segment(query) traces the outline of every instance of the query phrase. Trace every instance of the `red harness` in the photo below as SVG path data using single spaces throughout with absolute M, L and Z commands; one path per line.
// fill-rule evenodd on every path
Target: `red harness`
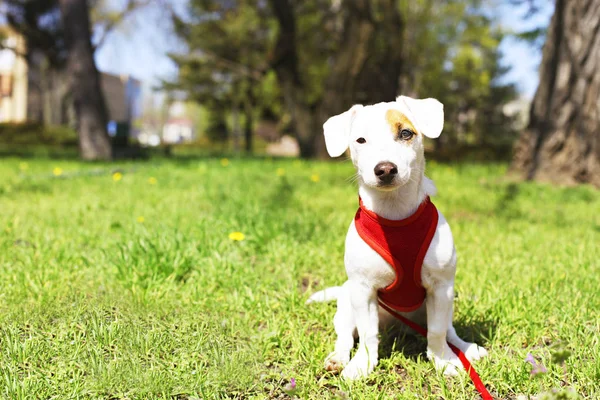
M 393 283 L 387 287 L 379 290 L 378 295 L 380 301 L 397 311 L 404 312 L 414 311 L 420 307 L 425 299 L 426 292 L 422 285 L 421 278 L 421 270 L 424 258 L 437 228 L 438 216 L 437 210 L 428 196 L 412 216 L 402 220 L 388 220 L 363 207 L 362 200 L 355 217 L 355 224 L 358 234 L 367 244 L 381 255 L 392 267 L 396 273 L 396 277 Z
M 398 313 L 416 310 L 421 306 L 425 299 L 426 292 L 422 285 L 421 276 L 421 270 L 424 258 L 437 228 L 438 212 L 428 196 L 413 215 L 403 220 L 388 220 L 365 208 L 359 199 L 360 206 L 355 216 L 355 226 L 360 237 L 392 266 L 396 274 L 394 282 L 387 287 L 378 291 L 379 303 L 384 309 L 424 337 L 428 336 L 426 330 Z M 481 396 L 485 400 L 493 399 L 475 370 L 471 365 L 462 351 L 453 345 L 448 343 L 452 350 L 459 358 Z

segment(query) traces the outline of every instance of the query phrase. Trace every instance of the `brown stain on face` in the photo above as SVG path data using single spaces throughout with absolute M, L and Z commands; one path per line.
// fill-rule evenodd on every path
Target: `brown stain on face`
M 408 118 L 403 113 L 395 109 L 391 109 L 387 111 L 385 116 L 386 120 L 390 126 L 391 130 L 396 138 L 397 138 L 400 132 L 404 129 L 410 130 L 416 134 L 418 133 L 414 126 Z

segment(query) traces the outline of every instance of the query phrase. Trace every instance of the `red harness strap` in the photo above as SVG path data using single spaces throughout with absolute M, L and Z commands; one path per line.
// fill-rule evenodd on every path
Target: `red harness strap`
M 395 272 L 395 279 L 389 286 L 378 291 L 378 297 L 394 310 L 404 312 L 413 311 L 419 308 L 425 299 L 426 292 L 421 281 L 421 271 L 424 258 L 437 228 L 438 216 L 437 209 L 427 196 L 412 216 L 402 220 L 388 220 L 365 208 L 360 201 L 360 206 L 355 216 L 355 227 L 360 237 L 389 263 Z
M 448 342 L 449 346 L 452 350 L 459 358 L 463 366 L 468 373 L 475 387 L 484 400 L 493 400 L 493 398 L 484 385 L 475 369 L 470 363 L 463 352 L 455 346 Z M 425 338 L 427 337 L 427 330 L 414 322 L 399 314 L 380 301 L 379 300 L 379 305 L 402 322 Z

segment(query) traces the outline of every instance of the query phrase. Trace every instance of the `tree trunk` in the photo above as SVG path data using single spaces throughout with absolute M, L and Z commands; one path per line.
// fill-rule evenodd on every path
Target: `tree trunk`
M 40 92 L 42 115 L 42 123 L 47 127 L 53 125 L 53 116 L 52 112 L 53 108 L 52 97 L 52 87 L 53 77 L 50 68 L 50 64 L 47 57 L 45 55 L 39 66 L 40 78 Z
M 248 100 L 245 105 L 245 127 L 244 131 L 245 141 L 245 150 L 247 154 L 253 154 L 253 123 L 252 106 Z
M 78 122 L 79 145 L 81 157 L 86 160 L 106 160 L 112 157 L 111 145 L 107 132 L 108 117 L 106 107 L 100 85 L 100 77 L 94 61 L 91 40 L 88 0 L 60 0 L 60 5 L 66 46 L 68 53 L 67 71 L 70 77 L 70 86 Z
M 232 133 L 233 153 L 238 154 L 240 150 L 240 137 L 241 137 L 239 117 L 239 105 L 237 101 L 234 101 L 232 109 Z
M 590 183 L 600 188 L 600 72 L 600 0 L 557 0 L 554 14 L 549 27 L 540 70 L 540 83 L 535 95 L 531 109 L 529 126 L 522 134 L 515 148 L 513 168 L 522 173 L 525 178 L 564 184 Z
M 306 158 L 314 156 L 311 144 L 315 134 L 308 126 L 313 117 L 309 107 L 304 100 L 304 89 L 298 68 L 298 57 L 296 43 L 296 22 L 291 3 L 287 0 L 270 0 L 271 6 L 278 22 L 279 28 L 277 40 L 272 57 L 271 64 L 276 73 L 278 81 L 281 87 L 282 95 L 287 109 L 290 113 L 296 137 L 300 148 L 300 156 Z

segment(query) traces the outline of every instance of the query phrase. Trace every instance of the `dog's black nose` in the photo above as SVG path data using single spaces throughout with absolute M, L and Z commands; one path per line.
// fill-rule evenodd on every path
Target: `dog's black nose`
M 387 184 L 391 183 L 391 182 L 398 173 L 397 167 L 394 163 L 390 162 L 382 162 L 375 165 L 374 172 L 380 182 Z

